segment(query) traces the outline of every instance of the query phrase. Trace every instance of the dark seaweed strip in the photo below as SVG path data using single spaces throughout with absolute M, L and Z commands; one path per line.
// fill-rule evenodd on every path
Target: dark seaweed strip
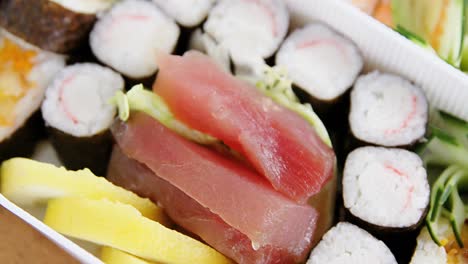
M 43 121 L 41 115 L 39 111 L 35 112 L 37 113 L 32 114 L 22 127 L 18 128 L 12 135 L 0 143 L 0 162 L 13 157 L 29 157 L 32 155 L 38 140 L 44 137 L 44 132 Z
M 60 159 L 67 169 L 72 170 L 77 170 L 85 168 L 89 168 L 93 173 L 99 176 L 105 176 L 110 156 L 113 141 L 109 130 L 107 130 L 95 135 L 87 137 L 76 137 L 65 133 L 52 127 L 48 127 L 48 130 L 52 144 L 57 152 Z
M 67 53 L 77 48 L 87 41 L 87 37 L 96 19 L 95 14 L 86 14 L 74 12 L 58 4 L 48 0 L 2 0 L 0 3 L 0 25 L 13 34 L 42 49 L 59 53 Z
M 398 263 L 409 263 L 416 247 L 416 239 L 423 225 L 427 210 L 416 224 L 407 227 L 399 228 L 392 228 L 374 225 L 363 220 L 355 216 L 348 210 L 344 208 L 345 214 L 345 220 L 358 226 L 366 230 L 378 239 L 385 243 L 393 253 Z

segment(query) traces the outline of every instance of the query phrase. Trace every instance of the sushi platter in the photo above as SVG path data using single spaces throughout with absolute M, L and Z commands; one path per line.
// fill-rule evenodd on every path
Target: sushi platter
M 468 70 L 468 2 L 461 0 L 414 0 L 414 6 L 400 0 L 148 0 L 0 0 L 0 224 L 8 242 L 0 242 L 0 263 L 28 263 L 39 257 L 38 263 L 208 263 L 270 264 L 375 263 L 468 263 L 468 75 L 463 71 Z M 44 248 L 14 246 L 28 241 Z

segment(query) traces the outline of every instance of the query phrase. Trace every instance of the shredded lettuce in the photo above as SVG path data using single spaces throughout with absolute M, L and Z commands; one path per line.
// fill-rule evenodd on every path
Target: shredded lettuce
M 151 116 L 160 122 L 165 126 L 182 136 L 198 143 L 207 145 L 217 143 L 219 142 L 219 140 L 209 135 L 193 129 L 176 119 L 162 98 L 153 92 L 144 89 L 143 85 L 140 84 L 133 87 L 125 94 L 119 90 L 111 100 L 112 104 L 116 105 L 119 113 L 119 118 L 123 121 L 127 121 L 131 111 L 141 111 Z
M 323 123 L 313 110 L 311 105 L 307 103 L 302 104 L 292 90 L 292 81 L 288 78 L 286 69 L 278 66 L 271 67 L 266 65 L 264 65 L 263 76 L 256 83 L 256 87 L 264 94 L 272 99 L 277 103 L 297 113 L 298 114 L 314 127 L 319 137 L 330 147 L 332 147 L 331 141 L 328 133 Z

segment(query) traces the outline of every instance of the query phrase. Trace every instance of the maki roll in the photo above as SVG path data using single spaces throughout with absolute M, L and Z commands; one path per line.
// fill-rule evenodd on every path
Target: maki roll
M 211 11 L 203 27 L 204 32 L 212 36 L 217 43 L 227 48 L 234 61 L 250 59 L 250 57 L 267 59 L 273 55 L 285 37 L 289 26 L 289 14 L 286 6 L 284 2 L 280 0 L 244 0 L 240 1 L 220 0 Z
M 157 5 L 151 2 L 142 0 L 125 0 L 116 4 L 97 21 L 90 35 L 90 45 L 94 54 L 100 61 L 126 76 L 132 79 L 143 79 L 151 76 L 155 74 L 158 68 L 156 57 L 158 52 L 164 52 L 169 53 L 173 51 L 176 45 L 180 32 L 180 30 L 176 23 L 159 9 Z
M 206 18 L 209 12 L 216 0 L 173 0 L 169 1 L 165 0 L 153 0 L 159 7 L 177 21 L 177 23 L 182 26 L 188 28 L 192 28 L 197 26 L 201 24 Z
M 348 155 L 344 166 L 342 188 L 344 206 L 349 213 L 348 219 L 353 222 L 365 227 L 378 238 L 383 240 L 392 250 L 399 261 L 407 262 L 411 256 L 414 246 L 414 237 L 417 233 L 419 227 L 423 221 L 429 202 L 430 191 L 426 171 L 420 158 L 415 153 L 400 149 L 388 149 L 380 147 L 363 147 L 355 150 Z
M 108 103 L 117 90 L 124 90 L 124 80 L 119 74 L 105 67 L 90 63 L 70 65 L 58 73 L 47 89 L 45 99 L 42 105 L 42 114 L 50 133 L 52 143 L 64 165 L 69 169 L 75 170 L 89 167 L 96 175 L 105 175 L 106 169 L 112 146 L 112 139 L 109 130 L 116 113 L 115 107 Z
M 314 249 L 311 254 L 307 264 L 320 264 L 324 263 L 333 264 L 345 263 L 350 264 L 372 263 L 391 264 L 396 264 L 397 262 L 391 251 L 389 249 L 383 242 L 377 239 L 364 230 L 352 224 L 345 222 L 340 222 L 326 233 L 319 244 Z
M 292 32 L 283 43 L 276 55 L 276 64 L 285 68 L 292 81 L 296 92 L 303 101 L 310 102 L 314 110 L 321 118 L 329 129 L 331 138 L 337 152 L 340 167 L 345 158 L 345 153 L 341 153 L 343 148 L 345 135 L 347 131 L 347 122 L 345 118 L 349 107 L 349 91 L 363 67 L 363 59 L 359 50 L 353 42 L 324 24 L 314 23 L 306 25 Z
M 82 1 L 64 0 L 37 0 L 33 1 L 25 0 L 4 0 L 0 2 L 0 25 L 10 32 L 32 44 L 42 49 L 59 53 L 68 53 L 86 42 L 89 33 L 96 19 L 96 13 L 109 8 L 114 2 L 114 0 Z
M 353 136 L 360 141 L 370 144 L 392 147 L 412 145 L 418 141 L 425 135 L 428 118 L 428 103 L 423 91 L 419 87 L 400 77 L 375 71 L 366 75 L 359 77 L 351 93 L 349 121 L 350 129 Z
M 350 40 L 325 25 L 321 24 L 315 23 L 296 30 L 286 39 L 276 55 L 276 64 L 283 66 L 288 70 L 288 75 L 296 86 L 311 96 L 314 109 L 320 108 L 320 104 L 324 105 L 335 103 L 353 84 L 363 67 L 363 59 L 357 46 Z
M 37 114 L 40 105 L 44 96 L 45 90 L 49 82 L 58 71 L 65 66 L 65 62 L 64 57 L 43 51 L 4 31 L 0 27 L 0 161 L 16 156 L 28 156 L 32 154 L 36 141 L 40 138 L 42 130 L 40 114 Z
M 426 171 L 420 158 L 414 153 L 400 149 L 388 149 L 380 147 L 363 147 L 355 150 L 348 155 L 343 173 L 343 194 L 344 206 L 355 216 L 369 224 L 382 228 L 398 229 L 413 228 L 422 221 L 428 205 L 430 191 Z

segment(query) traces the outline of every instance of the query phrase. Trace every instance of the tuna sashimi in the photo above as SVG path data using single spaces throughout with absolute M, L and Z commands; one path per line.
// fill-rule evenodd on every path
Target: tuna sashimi
M 189 231 L 197 235 L 207 243 L 222 253 L 240 264 L 279 264 L 303 262 L 310 248 L 298 248 L 293 251 L 267 246 L 254 250 L 250 239 L 236 229 L 230 226 L 219 217 L 206 208 L 166 181 L 155 175 L 150 169 L 134 160 L 130 159 L 122 153 L 120 149 L 116 147 L 113 152 L 107 176 L 109 180 L 115 184 L 135 192 L 141 196 L 151 199 L 164 207 L 167 214 L 178 224 Z
M 332 149 L 322 142 L 312 126 L 305 120 L 295 113 L 277 104 L 249 85 L 224 72 L 206 56 L 194 51 L 187 53 L 183 56 L 161 55 L 159 59 L 160 70 L 153 88 L 156 93 L 163 97 L 177 118 L 191 127 L 211 135 L 221 140 L 229 146 L 244 155 L 256 169 L 260 173 L 268 179 L 275 189 L 298 202 L 305 203 L 310 196 L 317 194 L 332 177 L 334 167 L 335 157 Z
M 132 114 L 129 120 L 125 123 L 119 122 L 115 124 L 112 130 L 117 143 L 125 155 L 147 166 L 157 175 L 173 185 L 218 216 L 229 225 L 246 235 L 252 242 L 253 247 L 271 246 L 287 249 L 292 251 L 307 248 L 311 240 L 317 219 L 317 213 L 311 206 L 299 205 L 274 190 L 263 177 L 259 176 L 242 164 L 224 157 L 209 149 L 183 138 L 146 114 L 136 112 Z

